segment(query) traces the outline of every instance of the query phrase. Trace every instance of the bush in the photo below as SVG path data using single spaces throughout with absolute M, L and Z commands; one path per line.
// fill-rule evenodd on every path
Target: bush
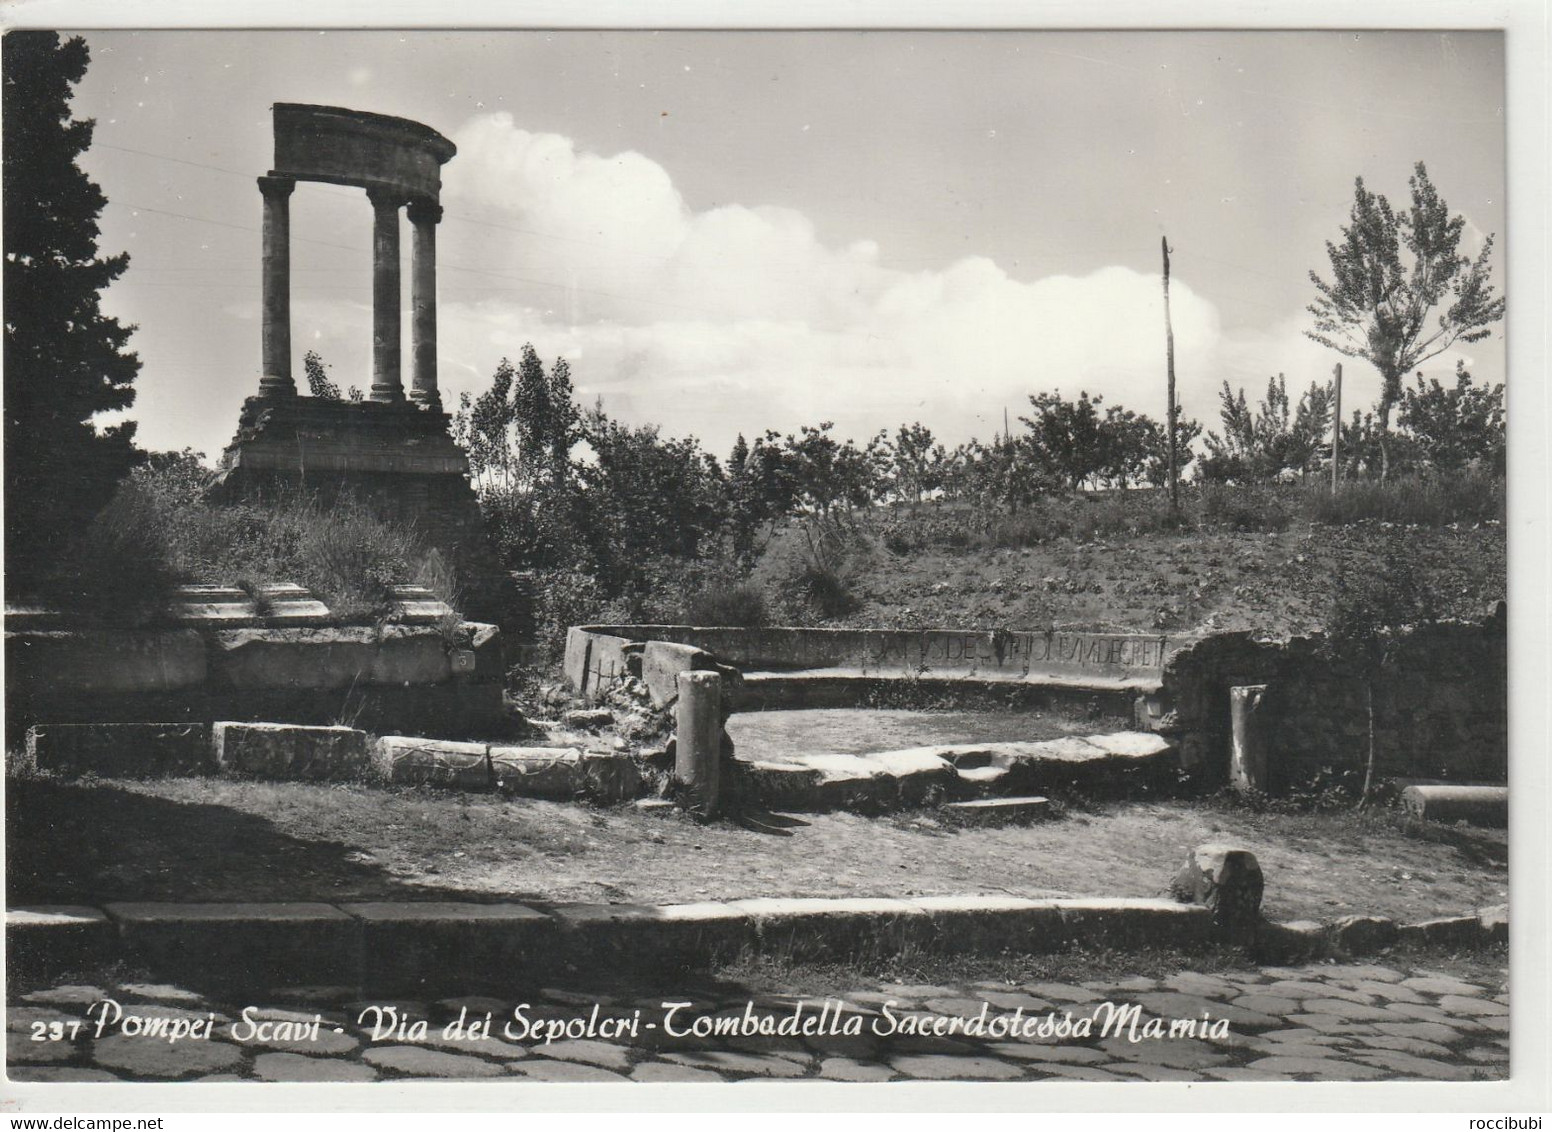
M 854 592 L 850 582 L 838 569 L 816 563 L 810 563 L 802 569 L 794 580 L 799 590 L 818 614 L 827 620 L 837 620 L 856 612 L 861 606 L 861 601 Z
M 683 604 L 683 620 L 691 625 L 712 626 L 763 627 L 770 624 L 770 617 L 763 589 L 750 582 L 734 583 L 714 582 L 710 587 L 688 597 Z

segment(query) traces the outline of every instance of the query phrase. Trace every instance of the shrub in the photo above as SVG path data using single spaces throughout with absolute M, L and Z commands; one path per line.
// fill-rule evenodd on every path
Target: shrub
M 816 563 L 810 563 L 801 570 L 795 580 L 798 587 L 818 614 L 825 619 L 834 620 L 843 618 L 857 611 L 861 606 L 861 602 L 854 592 L 848 579 L 836 568 Z
M 750 582 L 734 583 L 714 582 L 710 587 L 688 597 L 683 604 L 683 619 L 689 624 L 707 626 L 763 627 L 771 623 L 763 589 Z

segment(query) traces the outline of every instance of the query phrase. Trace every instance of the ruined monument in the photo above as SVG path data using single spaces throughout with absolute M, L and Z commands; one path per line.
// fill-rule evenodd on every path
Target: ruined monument
M 465 455 L 451 438 L 437 383 L 436 227 L 442 217 L 440 168 L 457 152 L 453 142 L 415 121 L 328 106 L 278 103 L 273 106 L 274 167 L 257 181 L 263 200 L 262 370 L 257 394 L 244 402 L 235 438 L 224 452 L 216 491 L 222 499 L 255 499 L 300 487 L 326 500 L 348 490 L 383 518 L 411 526 L 455 569 L 467 615 L 501 621 L 504 578 L 486 538 Z M 373 208 L 373 365 L 369 399 L 357 402 L 299 396 L 291 368 L 289 207 L 298 180 L 362 187 Z M 401 376 L 400 208 L 412 223 L 411 334 L 412 381 L 407 398 Z

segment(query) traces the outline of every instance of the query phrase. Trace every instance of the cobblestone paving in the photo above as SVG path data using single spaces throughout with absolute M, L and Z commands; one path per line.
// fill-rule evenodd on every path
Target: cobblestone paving
M 1496 983 L 1473 982 L 1431 970 L 1370 964 L 1320 965 L 1072 983 L 924 985 L 872 984 L 823 998 L 755 994 L 729 983 L 683 982 L 666 994 L 550 990 L 512 999 L 469 997 L 429 1002 L 362 1001 L 342 991 L 316 987 L 277 992 L 263 1006 L 214 1001 L 181 987 L 146 984 L 58 985 L 18 994 L 7 1011 L 7 1072 L 17 1081 L 361 1081 L 417 1078 L 589 1082 L 717 1082 L 757 1079 L 863 1082 L 899 1080 L 1240 1082 L 1247 1081 L 1493 1080 L 1508 1077 L 1507 969 Z M 668 1031 L 743 1024 L 747 1015 L 768 1026 L 809 1024 L 806 1034 L 675 1036 Z M 181 1038 L 135 1033 L 130 1016 L 190 1027 L 209 1020 L 209 1035 Z M 1197 1022 L 1196 1035 L 1148 1036 L 1150 1018 Z M 553 1041 L 534 1033 L 502 1032 L 520 1000 L 522 1024 L 554 1025 Z M 455 1019 L 482 1020 L 490 1013 L 490 1033 L 471 1040 L 447 1029 Z M 124 1016 L 96 1035 L 102 999 L 119 1003 Z M 1091 1020 L 1089 1032 L 1050 1033 L 1052 1019 Z M 1102 1023 L 1130 1004 L 1141 1008 L 1119 1031 Z M 980 1017 L 990 1032 L 964 1034 L 964 1021 Z M 636 1033 L 600 1037 L 634 1020 Z M 377 1017 L 391 1020 L 388 1032 L 371 1032 Z M 663 1002 L 688 1002 L 666 1019 Z

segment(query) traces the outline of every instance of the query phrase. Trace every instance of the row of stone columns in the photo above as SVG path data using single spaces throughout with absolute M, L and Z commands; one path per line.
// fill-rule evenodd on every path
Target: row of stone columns
M 406 200 L 401 190 L 370 188 L 366 191 L 374 211 L 373 240 L 373 372 L 369 399 L 385 403 L 402 403 L 405 399 L 401 375 L 401 357 L 399 208 L 405 205 L 412 228 L 412 384 L 409 398 L 424 408 L 441 411 L 437 380 L 436 227 L 443 214 L 438 202 L 419 198 Z M 291 366 L 290 304 L 289 199 L 296 183 L 293 178 L 268 176 L 257 179 L 263 198 L 263 307 L 261 396 L 283 397 L 297 394 Z

